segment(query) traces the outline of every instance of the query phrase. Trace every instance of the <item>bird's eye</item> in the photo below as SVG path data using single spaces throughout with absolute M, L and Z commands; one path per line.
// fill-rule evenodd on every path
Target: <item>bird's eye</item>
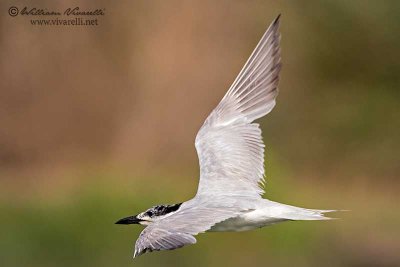
M 150 218 L 153 214 L 153 212 L 149 211 L 148 213 L 147 211 L 147 214 Z

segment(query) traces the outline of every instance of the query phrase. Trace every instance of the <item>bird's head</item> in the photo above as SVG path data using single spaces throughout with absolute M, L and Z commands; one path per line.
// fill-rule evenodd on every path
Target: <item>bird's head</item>
M 183 203 L 178 203 L 180 204 L 166 205 L 160 205 L 154 206 L 139 214 L 123 218 L 117 221 L 116 224 L 135 224 L 148 225 L 157 220 L 177 211 L 181 205 Z

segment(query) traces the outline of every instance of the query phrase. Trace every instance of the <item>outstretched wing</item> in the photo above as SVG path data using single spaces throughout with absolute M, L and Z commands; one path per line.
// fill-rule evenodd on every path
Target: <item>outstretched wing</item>
M 147 252 L 157 251 L 164 250 L 171 250 L 179 248 L 185 245 L 192 244 L 196 243 L 196 239 L 192 235 L 173 231 L 169 231 L 164 229 L 150 227 L 146 227 L 142 232 L 136 242 L 135 246 L 134 257 L 136 257 Z
M 171 250 L 182 247 L 182 246 L 196 243 L 195 235 L 204 232 L 208 230 L 217 223 L 238 215 L 241 211 L 237 209 L 237 204 L 233 201 L 229 203 L 224 207 L 218 207 L 218 201 L 214 202 L 206 198 L 196 198 L 182 204 L 178 211 L 147 226 L 141 233 L 135 245 L 134 257 L 136 257 L 147 252 L 162 250 Z
M 198 154 L 200 166 L 200 178 L 197 195 L 212 197 L 216 195 L 235 196 L 246 196 L 250 198 L 259 197 L 264 192 L 260 185 L 264 176 L 264 146 L 259 125 L 251 122 L 269 113 L 275 105 L 275 99 L 278 93 L 278 84 L 280 68 L 280 54 L 279 15 L 268 29 L 228 91 L 221 101 L 208 117 L 199 131 L 196 138 L 195 144 Z

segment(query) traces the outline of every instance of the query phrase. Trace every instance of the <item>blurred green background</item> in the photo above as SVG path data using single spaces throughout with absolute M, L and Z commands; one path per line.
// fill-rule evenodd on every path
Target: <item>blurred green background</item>
M 399 162 L 400 154 L 400 75 L 400 1 L 146 1 L 0 1 L 0 266 L 322 266 L 400 266 Z M 269 24 L 281 12 L 282 54 L 283 66 L 278 103 L 274 111 L 261 121 L 266 148 L 266 197 L 284 203 L 316 209 L 350 209 L 350 212 L 334 214 L 342 220 L 318 222 L 290 222 L 249 232 L 235 233 L 211 233 L 198 236 L 198 244 L 174 251 L 150 253 L 132 260 L 134 242 L 141 230 L 140 226 L 123 227 L 113 224 L 117 219 L 140 212 L 155 204 L 182 202 L 193 196 L 198 182 L 198 166 L 194 143 L 195 134 L 232 82 Z M 77 6 L 83 9 L 105 8 L 105 15 L 99 18 L 99 26 L 32 26 L 28 16 L 8 16 L 10 6 L 44 8 L 55 11 Z

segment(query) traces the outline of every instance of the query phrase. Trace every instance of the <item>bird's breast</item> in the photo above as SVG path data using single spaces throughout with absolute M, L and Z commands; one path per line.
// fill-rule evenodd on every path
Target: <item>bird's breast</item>
M 233 218 L 230 218 L 213 226 L 209 231 L 214 232 L 237 231 L 247 231 L 259 228 L 276 223 L 281 222 L 286 220 L 278 218 L 269 217 L 262 208 L 261 210 L 254 210 L 249 212 L 243 213 L 243 214 Z

